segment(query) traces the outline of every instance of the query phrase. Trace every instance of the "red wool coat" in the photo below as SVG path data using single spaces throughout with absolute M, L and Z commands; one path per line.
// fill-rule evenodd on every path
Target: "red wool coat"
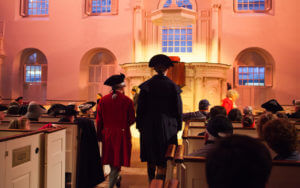
M 233 101 L 231 99 L 227 98 L 223 99 L 221 107 L 222 106 L 226 109 L 227 115 L 233 108 Z
M 130 125 L 132 125 L 135 121 L 135 114 L 133 102 L 130 98 L 119 92 L 116 92 L 118 96 L 114 99 L 112 99 L 112 93 L 109 94 L 101 98 L 97 107 L 97 119 L 96 117 L 97 125 L 97 134 L 98 140 L 102 142 L 102 160 L 103 164 L 107 164 L 111 165 L 115 167 L 126 166 L 130 166 L 131 150 L 132 146 L 131 141 Z

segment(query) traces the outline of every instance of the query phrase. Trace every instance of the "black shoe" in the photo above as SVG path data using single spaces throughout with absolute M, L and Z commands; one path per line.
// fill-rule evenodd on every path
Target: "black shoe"
M 116 186 L 119 187 L 121 186 L 121 181 L 122 177 L 120 175 L 117 177 Z

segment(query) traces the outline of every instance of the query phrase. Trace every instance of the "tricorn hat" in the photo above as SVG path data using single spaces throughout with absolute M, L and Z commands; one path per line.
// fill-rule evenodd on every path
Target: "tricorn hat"
M 56 115 L 61 115 L 63 114 L 66 107 L 65 105 L 61 104 L 52 104 L 50 108 L 48 109 L 47 114 L 49 115 L 58 116 Z
M 90 109 L 95 106 L 96 103 L 92 101 L 90 101 L 85 103 L 84 103 L 80 105 L 79 104 L 79 108 L 82 113 L 84 113 Z
M 121 73 L 120 75 L 113 75 L 108 78 L 104 83 L 104 85 L 113 86 L 123 83 L 125 78 L 125 75 Z
M 17 101 L 24 99 L 23 98 L 23 97 L 19 97 L 14 100 Z
M 283 109 L 281 105 L 276 101 L 278 100 L 272 99 L 268 101 L 261 105 L 261 107 L 265 109 L 270 112 L 275 113 L 278 111 L 282 111 Z
M 162 54 L 159 54 L 154 56 L 150 59 L 149 63 L 149 67 L 155 67 L 161 65 L 167 67 L 174 66 L 171 59 L 167 56 Z

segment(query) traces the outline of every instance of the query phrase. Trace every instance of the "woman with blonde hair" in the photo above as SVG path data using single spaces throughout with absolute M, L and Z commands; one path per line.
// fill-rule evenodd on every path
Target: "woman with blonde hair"
M 22 117 L 11 121 L 9 127 L 9 129 L 21 129 L 30 130 L 30 124 L 29 119 L 25 117 Z
M 239 96 L 238 92 L 235 90 L 234 90 L 231 89 L 227 91 L 226 97 L 227 98 L 223 99 L 221 107 L 222 105 L 226 110 L 227 114 L 234 108 L 236 108 L 235 102 Z

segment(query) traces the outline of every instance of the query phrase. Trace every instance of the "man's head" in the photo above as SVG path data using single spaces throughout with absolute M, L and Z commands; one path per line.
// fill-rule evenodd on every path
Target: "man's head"
M 150 59 L 149 63 L 149 67 L 153 67 L 156 72 L 160 74 L 161 74 L 165 73 L 168 68 L 172 66 L 174 66 L 171 59 L 167 56 L 162 54 L 159 54 L 154 56 Z
M 5 116 L 4 110 L 5 112 L 8 108 L 5 106 L 0 104 L 0 120 L 3 120 Z
M 206 166 L 206 170 L 207 182 L 210 188 L 231 188 L 235 187 L 252 188 L 265 188 L 267 182 L 271 171 L 272 163 L 271 157 L 269 152 L 267 148 L 258 140 L 247 136 L 238 135 L 234 135 L 220 140 L 216 145 L 216 147 L 208 153 L 207 157 Z
M 210 109 L 210 119 L 212 119 L 216 116 L 218 115 L 222 115 L 227 116 L 227 114 L 226 109 L 222 106 L 214 106 L 214 107 Z
M 292 152 L 296 151 L 297 147 L 297 131 L 294 125 L 291 124 L 287 119 L 279 118 L 280 119 L 275 119 L 268 122 L 267 122 L 263 128 L 263 135 L 264 139 L 270 147 L 271 148 L 277 153 L 283 157 L 288 157 Z
M 199 104 L 198 108 L 199 106 L 199 111 L 204 111 L 208 110 L 209 105 L 210 105 L 209 101 L 205 99 L 201 100 L 200 100 Z
M 225 116 L 221 115 L 217 115 L 217 116 L 210 120 L 209 121 L 207 125 L 207 132 L 212 136 L 215 138 L 219 138 L 229 136 L 233 134 L 233 127 L 231 121 Z
M 34 101 L 30 102 L 28 107 L 27 112 L 25 115 L 25 117 L 27 117 L 29 119 L 38 119 L 42 114 L 47 112 L 45 108 L 41 105 Z
M 231 110 L 230 111 L 228 114 L 228 119 L 232 121 L 241 121 L 242 117 L 241 111 L 237 108 L 235 108 Z

